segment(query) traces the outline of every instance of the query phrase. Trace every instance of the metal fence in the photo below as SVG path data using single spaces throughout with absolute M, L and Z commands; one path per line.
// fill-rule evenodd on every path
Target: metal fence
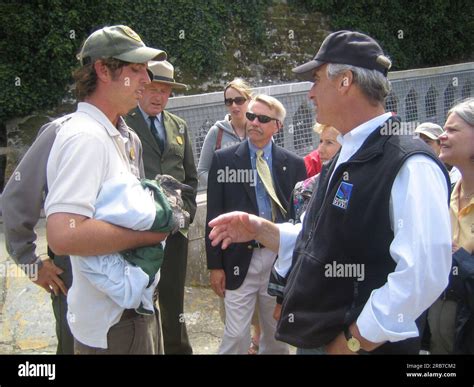
M 436 123 L 443 126 L 449 109 L 458 102 L 473 95 L 474 81 L 474 63 L 463 64 L 425 69 L 412 70 L 392 73 L 391 80 L 393 89 L 386 101 L 387 110 L 398 112 L 404 121 L 416 124 L 427 121 Z
M 257 88 L 253 89 L 254 94 L 262 93 L 274 96 L 282 102 L 288 112 L 282 129 L 275 137 L 275 143 L 301 155 L 305 155 L 315 148 L 318 140 L 317 136 L 312 130 L 315 121 L 314 108 L 306 96 L 311 86 L 310 82 L 304 82 Z M 223 92 L 212 93 L 193 96 L 170 98 L 166 109 L 186 120 L 190 134 L 197 166 L 200 153 L 206 134 L 216 121 L 223 119 L 227 112 L 223 102 Z
M 411 128 L 422 122 L 428 121 L 443 125 L 445 121 L 447 112 L 454 104 L 463 99 L 472 96 L 474 91 L 474 62 L 433 68 L 410 70 L 390 73 L 389 78 L 392 83 L 392 91 L 386 101 L 387 110 L 396 112 L 405 122 L 411 123 Z M 284 128 L 275 137 L 275 142 L 279 145 L 304 156 L 316 147 L 319 140 L 317 135 L 312 129 L 316 119 L 312 103 L 307 99 L 307 94 L 311 86 L 309 82 L 296 83 L 256 88 L 253 93 L 264 93 L 278 98 L 283 104 L 287 110 L 287 116 L 284 123 Z M 170 98 L 167 109 L 181 117 L 187 121 L 193 147 L 195 160 L 197 165 L 204 139 L 208 131 L 217 120 L 222 120 L 227 111 L 223 103 L 223 92 L 190 96 Z

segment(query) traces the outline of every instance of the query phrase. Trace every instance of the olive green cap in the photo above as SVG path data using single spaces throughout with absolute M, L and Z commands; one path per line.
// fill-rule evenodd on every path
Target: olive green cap
M 82 66 L 93 62 L 98 59 L 114 58 L 131 63 L 146 63 L 151 60 L 160 61 L 167 59 L 167 54 L 162 50 L 148 47 L 144 44 L 139 35 L 130 28 L 123 25 L 105 27 L 94 32 L 88 37 L 84 43 L 80 52 L 77 57 Z

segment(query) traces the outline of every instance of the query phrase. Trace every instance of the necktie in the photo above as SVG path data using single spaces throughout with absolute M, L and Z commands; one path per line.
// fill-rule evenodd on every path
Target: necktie
M 154 116 L 149 116 L 150 122 L 150 128 L 151 132 L 155 139 L 160 149 L 161 153 L 163 153 L 164 149 L 164 139 L 163 139 L 161 134 L 157 129 L 155 125 L 155 119 L 158 117 Z
M 286 211 L 283 207 L 277 196 L 275 191 L 272 177 L 271 172 L 266 161 L 264 160 L 263 155 L 263 151 L 260 149 L 256 151 L 257 158 L 256 161 L 256 166 L 257 172 L 261 179 L 267 192 L 272 200 L 272 217 L 275 222 L 276 218 L 276 211 L 278 206 L 282 214 L 286 216 Z

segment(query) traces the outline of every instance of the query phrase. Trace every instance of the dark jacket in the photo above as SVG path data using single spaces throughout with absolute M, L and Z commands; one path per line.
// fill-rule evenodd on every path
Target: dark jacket
M 207 217 L 206 224 L 215 217 L 224 213 L 234 211 L 241 211 L 258 215 L 258 208 L 255 190 L 255 186 L 248 182 L 221 182 L 218 178 L 219 171 L 231 170 L 238 171 L 252 171 L 248 140 L 231 147 L 217 151 L 214 155 L 209 174 L 207 197 Z M 226 250 L 222 250 L 220 245 L 212 248 L 208 236 L 211 229 L 207 225 L 206 234 L 206 248 L 208 269 L 224 269 L 226 276 L 226 289 L 233 290 L 239 288 L 246 276 L 254 248 L 251 243 L 238 243 L 230 245 Z M 272 144 L 272 171 L 276 193 L 283 207 L 287 209 L 292 189 L 297 182 L 306 178 L 306 169 L 302 158 L 274 144 Z M 280 213 L 279 222 L 286 221 Z
M 462 248 L 453 253 L 453 268 L 451 272 L 450 281 L 445 293 L 447 298 L 457 301 L 457 308 L 455 318 L 455 328 L 454 353 L 465 354 L 474 354 L 474 256 L 470 254 Z
M 281 318 L 278 325 L 276 338 L 302 348 L 316 348 L 329 343 L 359 316 L 372 291 L 384 285 L 389 273 L 393 272 L 396 265 L 390 254 L 389 248 L 394 236 L 390 223 L 389 206 L 392 185 L 401 167 L 408 157 L 417 154 L 423 154 L 431 158 L 445 174 L 447 187 L 449 192 L 449 177 L 443 165 L 425 145 L 408 136 L 382 135 L 379 130 L 374 130 L 354 156 L 336 169 L 328 187 L 329 180 L 338 159 L 333 160 L 329 167 L 322 170 L 318 189 L 311 199 L 301 232 L 296 243 L 293 259 L 293 267 L 285 290 Z M 328 264 L 333 268 L 335 263 L 349 268 L 364 267 L 365 279 L 361 281 L 353 275 L 328 275 Z M 396 343 L 388 343 L 383 346 L 401 346 L 398 350 L 403 353 L 411 351 Z

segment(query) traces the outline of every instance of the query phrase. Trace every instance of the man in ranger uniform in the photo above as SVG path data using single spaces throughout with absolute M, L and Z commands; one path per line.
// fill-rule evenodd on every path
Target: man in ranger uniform
M 186 122 L 182 119 L 164 110 L 173 89 L 186 89 L 186 85 L 174 81 L 174 67 L 167 61 L 149 63 L 149 75 L 152 82 L 146 87 L 138 107 L 131 111 L 125 119 L 128 125 L 135 130 L 142 142 L 143 148 L 143 156 L 146 178 L 154 179 L 157 174 L 169 174 L 179 181 L 192 187 L 195 191 L 183 193 L 184 209 L 189 213 L 192 221 L 196 211 L 197 174 Z M 183 315 L 184 303 L 184 288 L 186 272 L 188 247 L 187 230 L 182 231 L 168 237 L 166 241 L 165 253 L 158 290 L 158 294 L 162 323 L 165 354 L 192 354 L 192 350 L 189 340 Z

